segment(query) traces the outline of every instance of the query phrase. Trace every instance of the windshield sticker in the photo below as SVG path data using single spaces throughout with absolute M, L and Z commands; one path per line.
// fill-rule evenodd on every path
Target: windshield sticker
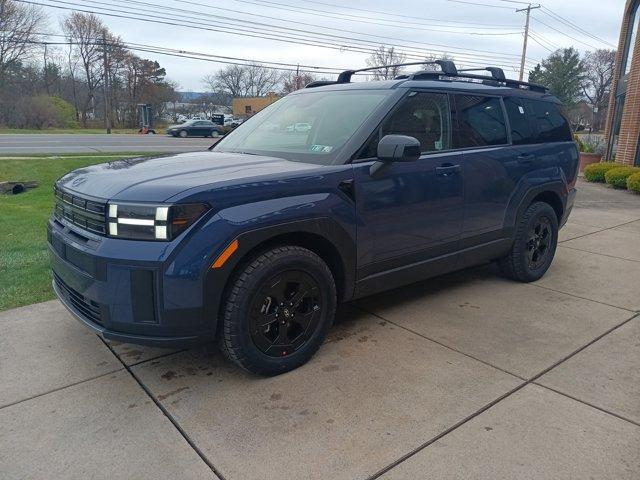
M 325 153 L 329 153 L 333 150 L 333 146 L 320 145 L 314 144 L 315 145 L 311 145 L 310 150 L 313 152 Z

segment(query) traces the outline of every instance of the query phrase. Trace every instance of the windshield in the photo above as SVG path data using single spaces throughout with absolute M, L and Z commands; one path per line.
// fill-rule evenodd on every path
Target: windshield
M 349 90 L 347 91 L 320 91 L 287 96 L 261 111 L 224 138 L 214 147 L 215 151 L 239 153 L 249 153 L 283 158 L 296 161 L 324 164 L 332 164 L 344 145 L 374 110 L 392 92 L 388 90 Z

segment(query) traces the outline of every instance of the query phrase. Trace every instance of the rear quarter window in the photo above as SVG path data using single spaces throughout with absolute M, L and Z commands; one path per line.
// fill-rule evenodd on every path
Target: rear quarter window
M 537 130 L 537 143 L 567 142 L 573 140 L 571 129 L 558 104 L 536 100 L 530 100 L 533 110 L 534 119 Z

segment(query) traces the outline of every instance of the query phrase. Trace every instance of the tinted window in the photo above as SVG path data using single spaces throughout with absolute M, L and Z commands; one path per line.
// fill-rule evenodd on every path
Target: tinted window
M 507 98 L 504 98 L 505 106 L 509 120 L 511 130 L 512 144 L 517 145 L 536 143 L 535 135 L 532 128 L 532 121 L 534 114 L 530 103 L 526 100 L 518 98 Z
M 530 100 L 533 108 L 535 122 L 538 130 L 538 143 L 558 142 L 573 141 L 570 127 L 567 121 L 561 112 L 558 104 L 534 100 Z
M 376 156 L 377 146 L 380 137 L 391 134 L 404 135 L 416 138 L 421 143 L 421 151 L 425 153 L 451 149 L 450 132 L 450 110 L 446 94 L 438 94 L 422 92 L 412 92 L 403 99 L 388 118 L 380 125 L 377 134 L 369 141 L 359 158 L 371 158 Z
M 457 125 L 457 135 L 453 136 L 456 141 L 455 148 L 461 148 L 478 147 L 508 144 L 504 114 L 499 98 L 462 95 L 453 95 L 457 120 L 453 125 Z

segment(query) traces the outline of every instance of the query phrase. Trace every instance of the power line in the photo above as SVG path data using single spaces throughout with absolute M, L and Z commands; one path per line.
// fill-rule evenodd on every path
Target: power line
M 468 5 L 480 6 L 494 8 L 512 10 L 512 8 L 504 6 L 482 3 L 473 2 L 464 0 L 446 0 L 453 3 L 469 4 Z
M 306 3 L 316 4 L 338 8 L 353 11 L 360 11 L 368 13 L 378 14 L 405 19 L 432 21 L 465 25 L 476 26 L 499 27 L 511 27 L 514 25 L 493 25 L 471 22 L 464 22 L 452 20 L 447 20 L 414 16 L 415 15 L 405 15 L 394 13 L 378 10 L 359 8 L 351 6 L 347 7 L 331 3 L 312 0 L 300 0 Z M 233 0 L 238 1 L 245 3 L 243 0 Z M 269 2 L 265 1 L 264 3 L 276 3 L 274 2 Z M 317 12 L 322 10 L 313 10 Z M 300 8 L 304 9 L 304 7 L 296 7 Z
M 547 7 L 543 6 L 542 8 L 543 13 L 555 19 L 555 20 L 568 26 L 574 30 L 588 37 L 605 44 L 613 48 L 616 48 L 616 46 L 609 42 L 595 35 L 579 26 L 556 13 Z
M 560 30 L 542 21 L 538 18 L 536 17 L 532 17 L 534 21 L 540 24 L 545 26 L 550 29 L 579 43 L 587 46 L 591 48 L 597 49 L 598 47 L 583 41 Z
M 552 53 L 554 52 L 554 50 L 546 44 L 538 37 L 534 33 L 530 31 L 529 34 L 530 37 L 533 41 L 546 50 Z
M 444 47 L 447 48 L 447 45 L 422 42 L 395 37 L 390 37 L 358 32 L 352 32 L 356 34 L 363 35 L 388 40 L 407 42 L 419 45 Z M 515 55 L 476 49 L 468 49 L 463 51 L 486 53 L 490 53 L 492 56 L 484 55 L 475 55 L 474 58 L 485 57 L 491 60 L 500 57 L 515 57 Z M 340 29 L 290 20 L 283 20 L 280 18 L 261 15 L 259 17 L 266 18 L 309 26 L 336 31 L 343 32 L 345 29 Z M 180 11 L 228 19 L 230 17 L 223 17 L 203 12 L 199 12 L 177 9 Z M 174 0 L 178 2 L 190 4 L 198 6 L 205 6 L 201 3 L 185 0 Z M 257 14 L 246 12 L 239 12 L 233 9 L 232 11 L 248 15 L 254 16 Z M 455 47 L 450 47 L 451 53 L 456 53 L 452 50 L 462 50 L 461 48 Z M 244 25 L 246 21 L 238 19 L 232 19 L 233 21 L 240 22 Z M 163 8 L 175 11 L 172 7 L 161 7 Z M 123 3 L 144 3 L 142 2 L 124 2 L 120 0 Z M 313 33 L 305 29 L 303 33 Z M 147 4 L 156 7 L 160 7 L 156 4 Z M 521 32 L 512 32 L 508 34 L 518 34 Z M 276 2 L 264 2 L 271 4 L 276 4 Z M 282 29 L 284 27 L 271 26 Z M 429 53 L 442 53 L 432 51 Z M 244 3 L 256 3 L 248 1 Z M 292 30 L 288 26 L 287 31 Z M 244 0 L 235 0 L 239 2 Z M 353 38 L 347 37 L 348 40 Z M 342 39 L 346 37 L 339 37 Z
M 309 15 L 317 16 L 340 20 L 386 26 L 390 26 L 415 29 L 417 27 L 409 27 L 406 25 L 429 26 L 431 31 L 433 26 L 418 22 L 407 21 L 406 19 L 400 20 L 383 19 L 339 12 L 333 12 L 294 5 L 267 0 L 232 0 L 239 3 L 256 5 L 264 7 L 275 8 L 277 7 L 278 11 L 287 11 Z M 504 27 L 494 26 L 495 25 L 488 26 L 481 24 L 467 24 L 463 22 L 459 22 L 461 26 L 449 25 L 443 25 L 443 27 L 456 28 L 468 28 L 472 25 L 474 28 L 491 29 L 500 29 Z M 339 7 L 348 10 L 363 10 L 349 7 Z M 386 23 L 379 23 L 380 21 L 393 22 L 392 24 Z M 505 28 L 514 28 L 511 24 Z M 434 22 L 439 20 L 431 19 Z
M 293 43 L 366 53 L 372 53 L 374 50 L 361 44 L 375 44 L 373 42 L 351 37 L 331 36 L 335 38 L 351 40 L 359 43 L 361 45 L 348 45 L 333 43 L 327 40 L 309 39 L 308 35 L 322 35 L 324 39 L 327 35 L 320 34 L 313 32 L 306 33 L 307 36 L 302 38 L 289 35 L 277 34 L 271 32 L 258 34 L 253 31 L 250 33 L 245 30 L 239 31 L 237 27 L 208 27 L 210 24 L 189 20 L 189 24 L 179 23 L 186 20 L 175 20 L 175 14 L 170 18 L 145 13 L 142 19 L 137 12 L 131 12 L 98 6 L 93 8 L 119 13 L 108 13 L 101 11 L 83 9 L 72 3 L 59 0 L 48 0 L 60 4 L 71 5 L 73 8 L 24 0 L 17 0 L 26 3 L 31 3 L 66 10 L 73 10 L 102 15 L 179 26 L 219 32 L 251 37 L 270 39 L 287 43 Z M 485 65 L 488 60 L 476 61 L 465 59 L 460 60 L 465 63 L 480 65 Z M 422 59 L 427 50 L 418 54 L 407 52 L 407 56 Z M 450 52 L 460 56 L 470 56 L 473 54 L 463 54 L 456 52 Z M 201 15 L 208 15 L 203 12 L 195 12 Z M 399 45 L 403 48 L 412 48 L 405 45 Z M 196 25 L 206 25 L 207 27 L 200 27 Z

